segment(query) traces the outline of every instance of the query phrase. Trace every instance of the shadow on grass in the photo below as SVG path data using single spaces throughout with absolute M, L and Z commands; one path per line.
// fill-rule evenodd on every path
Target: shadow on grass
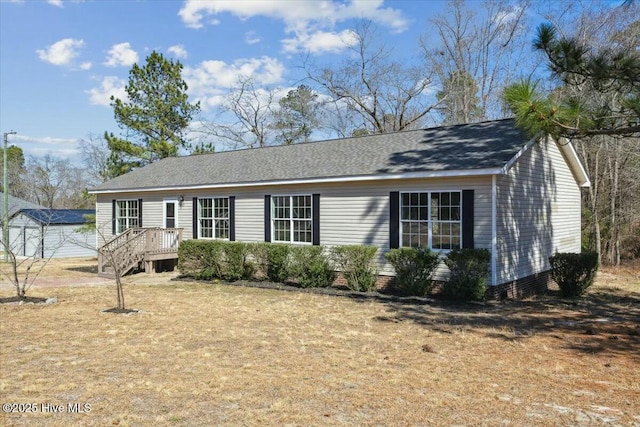
M 83 273 L 98 274 L 98 268 L 97 264 L 95 265 L 85 266 L 81 266 L 71 267 L 65 268 L 65 270 L 70 271 L 80 272 Z
M 489 338 L 501 339 L 508 342 L 525 340 L 534 336 L 544 335 L 560 341 L 560 347 L 590 354 L 602 353 L 631 356 L 640 360 L 640 292 L 623 292 L 614 288 L 600 287 L 587 293 L 584 297 L 575 299 L 562 298 L 555 292 L 534 299 L 493 301 L 482 303 L 463 303 L 435 298 L 409 297 L 373 292 L 366 293 L 351 291 L 345 288 L 301 288 L 292 283 L 285 284 L 262 281 L 239 281 L 235 282 L 215 281 L 219 284 L 336 296 L 349 299 L 359 303 L 377 302 L 390 308 L 392 313 L 387 316 L 375 316 L 376 321 L 397 323 L 407 321 L 422 325 L 434 331 L 449 333 L 462 329 L 468 332 L 481 334 Z M 171 280 L 178 282 L 186 281 L 212 284 L 212 281 L 196 280 L 183 275 Z
M 557 296 L 550 295 L 528 300 L 514 301 L 489 302 L 485 304 L 463 304 L 437 300 L 433 300 L 423 304 L 417 304 L 394 301 L 382 301 L 394 310 L 394 314 L 388 318 L 375 318 L 379 321 L 410 321 L 443 332 L 448 332 L 460 328 L 489 337 L 511 341 L 525 340 L 533 336 L 545 335 L 562 341 L 561 347 L 591 354 L 603 353 L 610 354 L 623 354 L 640 359 L 640 293 L 624 293 L 612 288 L 600 288 L 579 299 L 564 299 Z

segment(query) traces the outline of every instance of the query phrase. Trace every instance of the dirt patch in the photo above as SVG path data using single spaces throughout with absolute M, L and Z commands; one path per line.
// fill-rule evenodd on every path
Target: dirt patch
M 124 309 L 114 308 L 110 308 L 108 309 L 102 310 L 103 313 L 123 314 L 125 315 L 134 314 L 139 312 L 139 310 L 133 309 Z
M 38 412 L 2 414 L 0 424 L 9 426 L 126 425 L 402 425 L 637 425 L 640 421 L 640 295 L 636 279 L 611 272 L 602 276 L 584 300 L 563 300 L 551 297 L 477 305 L 429 301 L 421 304 L 370 297 L 359 298 L 246 287 L 173 281 L 170 276 L 137 275 L 127 278 L 124 289 L 127 307 L 141 311 L 132 316 L 111 316 L 101 311 L 115 304 L 115 291 L 110 286 L 69 286 L 47 289 L 59 297 L 55 305 L 0 305 L 0 389 L 3 402 L 63 405 L 65 413 Z M 91 412 L 68 411 L 89 406 Z M 0 290 L 0 298 L 11 294 Z
M 22 284 L 26 276 L 26 271 L 29 266 L 29 283 L 32 283 L 27 292 L 28 294 L 37 293 L 36 288 L 54 288 L 64 286 L 94 286 L 107 285 L 114 282 L 110 279 L 103 278 L 97 276 L 97 258 L 66 258 L 61 259 L 52 259 L 46 263 L 41 261 L 33 262 L 29 261 L 20 265 L 19 272 L 19 277 Z M 11 264 L 0 262 L 0 289 L 14 289 L 14 286 L 8 277 L 11 273 Z
M 47 300 L 47 298 L 25 296 L 27 297 L 10 296 L 12 297 L 8 297 L 0 298 L 0 304 L 21 303 L 31 303 L 36 304 L 45 303 Z

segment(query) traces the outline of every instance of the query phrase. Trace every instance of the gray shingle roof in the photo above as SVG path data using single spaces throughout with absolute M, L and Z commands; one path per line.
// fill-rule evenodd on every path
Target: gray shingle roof
M 149 188 L 180 188 L 194 186 L 243 184 L 260 182 L 265 184 L 276 181 L 303 180 L 379 175 L 383 177 L 387 175 L 416 172 L 464 171 L 503 167 L 527 142 L 525 135 L 516 128 L 513 119 L 506 119 L 472 124 L 436 127 L 427 129 L 289 145 L 221 152 L 210 154 L 167 158 L 106 182 L 95 188 L 95 192 Z
M 44 207 L 39 205 L 13 196 L 9 194 L 8 197 L 8 217 L 10 218 L 17 212 L 23 209 L 45 209 Z M 4 197 L 4 193 L 0 191 L 0 217 L 4 216 L 3 205 Z

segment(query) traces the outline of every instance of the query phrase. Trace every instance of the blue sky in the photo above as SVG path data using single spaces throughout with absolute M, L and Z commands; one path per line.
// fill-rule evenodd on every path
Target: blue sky
M 444 6 L 439 2 L 396 1 L 386 2 L 369 0 L 356 2 L 308 1 L 223 1 L 217 2 L 143 1 L 14 1 L 0 0 L 0 131 L 16 130 L 19 134 L 9 136 L 9 141 L 21 147 L 28 156 L 50 153 L 58 157 L 77 158 L 77 141 L 91 134 L 101 135 L 105 130 L 119 132 L 109 103 L 109 95 L 122 95 L 131 65 L 135 62 L 141 64 L 153 49 L 181 61 L 185 67 L 183 76 L 190 86 L 190 98 L 201 100 L 205 115 L 241 73 L 249 74 L 261 83 L 286 87 L 296 85 L 302 76 L 299 66 L 306 52 L 324 62 L 338 61 L 345 48 L 343 40 L 359 17 L 373 19 L 389 45 L 400 46 L 406 43 L 413 47 L 427 20 Z
M 143 64 L 147 55 L 154 50 L 184 63 L 183 78 L 188 82 L 191 101 L 201 100 L 204 118 L 212 111 L 240 75 L 252 77 L 258 84 L 290 88 L 299 84 L 303 75 L 300 66 L 306 54 L 321 63 L 337 62 L 345 55 L 351 29 L 360 18 L 371 19 L 378 28 L 378 34 L 397 55 L 415 55 L 418 37 L 432 25 L 429 20 L 444 10 L 445 3 L 440 1 L 320 0 L 153 1 L 95 0 L 0 0 L 0 131 L 16 130 L 19 134 L 10 136 L 10 142 L 20 146 L 27 156 L 47 154 L 78 161 L 78 140 L 92 134 L 101 135 L 106 131 L 119 132 L 109 102 L 111 94 L 122 99 L 129 70 L 134 62 Z

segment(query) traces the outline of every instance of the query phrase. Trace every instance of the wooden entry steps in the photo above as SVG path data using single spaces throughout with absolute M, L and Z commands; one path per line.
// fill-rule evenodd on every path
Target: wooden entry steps
M 143 268 L 147 273 L 155 272 L 155 262 L 178 258 L 178 247 L 182 240 L 183 228 L 155 228 L 131 228 L 109 241 L 98 250 L 98 275 L 102 277 L 115 278 L 116 268 L 122 277 L 135 268 Z

